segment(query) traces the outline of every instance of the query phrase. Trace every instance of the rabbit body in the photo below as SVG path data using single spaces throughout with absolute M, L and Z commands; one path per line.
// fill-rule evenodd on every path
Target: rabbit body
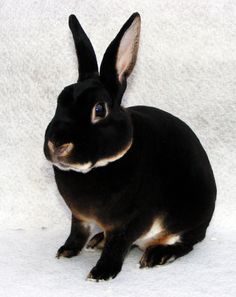
M 139 106 L 124 108 L 117 105 L 114 117 L 119 114 L 120 118 L 115 122 L 120 132 L 114 139 L 106 140 L 106 146 L 115 151 L 110 155 L 109 150 L 91 159 L 87 158 L 80 167 L 68 167 L 62 168 L 55 160 L 61 160 L 74 145 L 60 145 L 66 141 L 65 137 L 58 148 L 52 142 L 56 124 L 62 120 L 61 113 L 58 109 L 54 118 L 46 131 L 45 142 L 45 155 L 49 160 L 54 162 L 54 172 L 57 185 L 60 192 L 72 213 L 72 221 L 71 232 L 66 242 L 58 251 L 58 256 L 72 257 L 78 254 L 85 245 L 89 237 L 91 224 L 95 223 L 102 229 L 102 233 L 96 234 L 88 244 L 89 248 L 102 247 L 103 251 L 101 257 L 89 274 L 88 279 L 99 281 L 115 277 L 122 268 L 123 261 L 131 246 L 138 245 L 144 252 L 143 256 L 140 261 L 140 268 L 164 264 L 184 255 L 191 251 L 194 245 L 203 239 L 212 216 L 214 210 L 216 194 L 216 186 L 212 170 L 207 155 L 195 134 L 183 121 L 168 113 L 153 107 Z M 113 49 L 127 46 L 127 35 L 132 34 L 126 30 L 134 30 L 140 15 L 136 14 L 131 17 L 118 34 L 119 42 L 113 41 Z M 99 115 L 103 112 L 104 120 L 100 125 L 106 125 L 105 121 L 109 121 L 109 114 L 106 119 L 105 110 L 109 113 L 108 107 L 99 105 L 92 112 L 92 123 L 97 126 L 95 113 Z M 106 75 L 101 80 L 106 86 L 110 95 L 116 93 L 116 98 L 121 98 L 126 87 L 121 84 L 117 91 L 115 83 L 112 87 L 106 85 Z M 125 57 L 116 68 L 121 65 L 121 70 L 116 76 L 123 82 L 122 73 L 129 74 L 133 65 L 129 65 L 124 71 L 122 67 L 128 58 Z M 89 142 L 93 147 L 93 152 L 100 151 L 100 141 Z M 76 45 L 75 28 L 76 23 L 73 19 L 72 31 Z M 110 65 L 105 64 L 104 71 L 109 70 Z M 107 125 L 106 129 L 112 135 L 111 128 Z M 77 54 L 82 50 L 77 46 Z M 136 35 L 133 43 L 137 43 Z M 108 55 L 113 51 L 108 49 Z M 90 85 L 84 88 L 92 89 Z M 62 119 L 65 123 L 65 113 Z M 135 49 L 131 49 L 134 56 Z M 120 136 L 123 132 L 124 138 Z M 110 104 L 109 99 L 106 104 Z

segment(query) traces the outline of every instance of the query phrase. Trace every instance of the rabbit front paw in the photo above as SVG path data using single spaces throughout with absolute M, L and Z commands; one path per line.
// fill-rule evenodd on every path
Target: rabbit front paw
M 114 263 L 107 263 L 105 264 L 99 263 L 92 269 L 87 278 L 87 280 L 94 281 L 98 282 L 115 278 L 117 275 L 121 270 L 121 268 L 122 264 Z
M 64 245 L 60 247 L 57 252 L 56 257 L 56 258 L 60 259 L 58 258 L 63 257 L 70 258 L 76 256 L 79 254 L 80 250 L 78 250 L 78 248 L 71 247 L 66 245 Z

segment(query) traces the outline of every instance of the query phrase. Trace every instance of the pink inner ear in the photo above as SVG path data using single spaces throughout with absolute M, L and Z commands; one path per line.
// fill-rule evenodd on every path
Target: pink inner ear
M 133 68 L 136 58 L 138 47 L 139 36 L 140 30 L 140 17 L 136 17 L 133 22 L 126 32 L 125 33 L 121 40 L 118 51 L 116 65 L 117 72 L 119 81 L 122 82 L 123 76 L 125 73 L 129 75 Z
M 118 71 L 118 78 L 121 84 L 123 75 L 125 72 L 125 71 L 128 67 L 127 68 L 128 61 L 120 61 L 119 69 L 117 69 Z

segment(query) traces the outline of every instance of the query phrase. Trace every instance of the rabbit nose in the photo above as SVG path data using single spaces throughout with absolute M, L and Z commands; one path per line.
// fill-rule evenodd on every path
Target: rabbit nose
M 50 152 L 59 157 L 63 157 L 68 155 L 70 153 L 74 146 L 72 143 L 66 143 L 59 146 L 57 146 L 53 143 L 50 141 L 48 141 L 48 145 Z

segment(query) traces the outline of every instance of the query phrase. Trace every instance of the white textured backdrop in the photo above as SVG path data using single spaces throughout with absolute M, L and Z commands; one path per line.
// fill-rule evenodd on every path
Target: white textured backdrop
M 235 296 L 235 239 L 236 223 L 235 217 L 236 205 L 236 10 L 236 1 L 224 0 L 94 0 L 60 1 L 0 0 L 0 278 L 0 296 L 64 296 L 70 295 L 93 296 L 134 296 L 138 294 L 174 296 Z M 132 252 L 124 266 L 124 270 L 113 282 L 95 285 L 83 281 L 86 275 L 95 263 L 99 253 L 91 255 L 84 253 L 78 258 L 56 261 L 52 256 L 67 237 L 70 215 L 58 193 L 54 182 L 52 169 L 43 156 L 44 131 L 55 110 L 57 96 L 64 86 L 77 81 L 77 64 L 72 37 L 67 25 L 69 13 L 76 14 L 93 43 L 99 63 L 107 46 L 125 21 L 134 11 L 138 11 L 142 18 L 141 44 L 136 67 L 130 79 L 127 91 L 123 101 L 126 106 L 138 104 L 154 105 L 176 115 L 188 123 L 199 137 L 209 156 L 215 175 L 218 188 L 218 196 L 215 215 L 205 241 L 197 246 L 194 252 L 166 267 L 140 271 L 135 265 L 141 255 L 138 251 Z

